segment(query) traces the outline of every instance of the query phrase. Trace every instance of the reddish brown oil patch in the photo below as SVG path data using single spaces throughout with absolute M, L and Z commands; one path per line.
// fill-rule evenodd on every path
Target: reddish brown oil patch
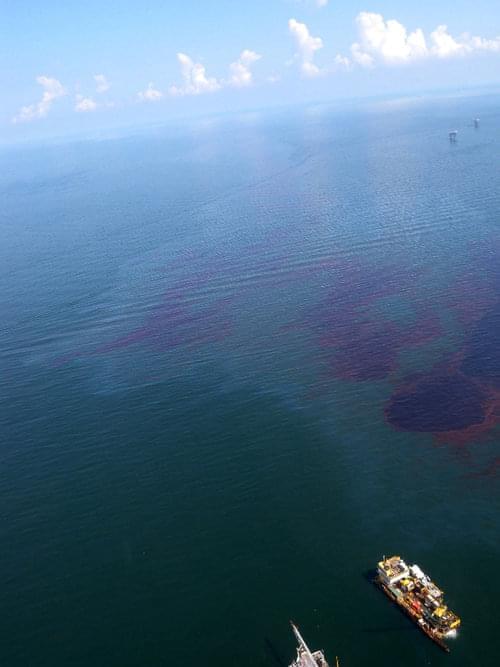
M 391 398 L 385 410 L 386 419 L 392 425 L 400 430 L 416 432 L 438 433 L 443 435 L 458 432 L 462 433 L 471 428 L 481 429 L 488 420 L 492 411 L 492 394 L 475 381 L 458 372 L 444 373 L 438 369 L 398 388 Z
M 386 297 L 396 296 L 406 299 L 411 307 L 416 276 L 396 266 L 380 266 L 368 268 L 355 264 L 337 272 L 335 287 L 319 305 L 309 311 L 307 324 L 316 334 L 323 349 L 327 351 L 330 369 L 334 377 L 345 380 L 364 381 L 385 379 L 397 370 L 399 353 L 404 349 L 424 344 L 442 335 L 440 319 L 437 313 L 427 308 L 413 307 L 412 323 L 404 323 L 385 317 L 376 304 Z
M 335 377 L 346 380 L 362 381 L 371 380 L 381 380 L 388 376 L 396 367 L 397 351 L 399 342 L 398 335 L 398 327 L 390 321 L 376 321 L 366 320 L 358 322 L 347 320 L 333 328 L 330 332 L 324 334 L 320 340 L 322 347 L 331 351 L 330 365 Z
M 481 423 L 471 425 L 460 430 L 450 430 L 446 432 L 435 433 L 436 442 L 443 444 L 453 444 L 462 447 L 471 443 L 475 443 L 488 440 L 492 431 L 498 424 L 500 420 L 500 392 L 491 392 L 484 406 L 484 417 Z

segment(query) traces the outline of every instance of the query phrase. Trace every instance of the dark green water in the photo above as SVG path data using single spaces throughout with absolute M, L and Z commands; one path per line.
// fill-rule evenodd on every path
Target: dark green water
M 126 667 L 198 665 L 252 667 L 288 665 L 295 651 L 287 620 L 295 619 L 309 643 L 345 666 L 497 665 L 500 652 L 497 621 L 500 510 L 497 357 L 500 238 L 498 233 L 500 118 L 497 98 L 473 98 L 344 112 L 318 108 L 276 116 L 247 115 L 129 138 L 5 152 L 2 156 L 0 236 L 2 330 L 0 335 L 2 639 L 0 661 L 5 667 L 86 666 Z M 395 552 L 423 566 L 443 589 L 464 623 L 450 655 L 443 654 L 367 581 L 366 574 L 381 556 Z M 402 395 L 406 419 L 404 431 L 388 414 L 389 404 Z M 447 131 L 459 127 L 458 144 L 448 144 Z M 482 126 L 476 132 L 469 121 L 479 114 Z M 428 391 L 411 393 L 423 380 Z M 487 367 L 478 370 L 477 349 Z M 428 426 L 429 414 L 441 427 Z

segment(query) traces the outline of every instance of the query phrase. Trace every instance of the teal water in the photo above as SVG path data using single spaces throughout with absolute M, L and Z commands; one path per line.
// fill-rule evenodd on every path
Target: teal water
M 498 231 L 500 118 L 498 97 L 374 105 L 361 111 L 319 107 L 273 114 L 252 114 L 208 120 L 117 139 L 8 150 L 0 156 L 0 277 L 1 522 L 2 622 L 1 663 L 7 667 L 84 666 L 129 667 L 198 665 L 252 667 L 288 665 L 295 651 L 287 620 L 295 619 L 309 643 L 346 666 L 497 665 L 500 652 L 497 618 L 500 511 L 499 395 L 497 358 L 500 240 Z M 464 624 L 449 656 L 443 654 L 368 582 L 366 575 L 382 555 L 395 552 L 420 565 L 441 585 Z M 459 141 L 451 146 L 446 133 L 458 127 Z M 470 119 L 482 117 L 477 131 Z

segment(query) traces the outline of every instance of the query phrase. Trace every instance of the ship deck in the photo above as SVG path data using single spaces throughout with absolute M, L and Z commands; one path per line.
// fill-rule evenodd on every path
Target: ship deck
M 297 658 L 289 667 L 329 667 L 329 665 L 321 651 L 316 651 L 311 653 L 313 660 L 311 658 L 308 654 L 304 652 L 300 654 Z

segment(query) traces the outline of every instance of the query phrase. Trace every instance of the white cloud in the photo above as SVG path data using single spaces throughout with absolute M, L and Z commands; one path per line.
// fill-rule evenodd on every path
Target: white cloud
M 369 54 L 363 51 L 359 43 L 356 42 L 351 45 L 351 55 L 353 62 L 363 67 L 372 67 L 374 64 L 374 58 Z
M 98 105 L 94 100 L 88 97 L 85 97 L 81 95 L 76 95 L 76 101 L 74 109 L 78 112 L 92 112 L 96 110 Z
M 253 82 L 253 77 L 251 69 L 252 65 L 259 60 L 263 56 L 245 48 L 240 55 L 239 59 L 229 65 L 231 76 L 227 84 L 238 87 L 243 87 L 251 85 Z
M 314 53 L 324 47 L 321 37 L 312 37 L 306 24 L 298 22 L 295 18 L 291 18 L 288 23 L 289 30 L 296 44 L 297 51 L 294 58 L 300 63 L 300 68 L 303 75 L 307 77 L 314 77 L 321 74 L 321 70 L 314 62 Z
M 432 44 L 432 52 L 439 57 L 445 58 L 465 52 L 467 48 L 464 44 L 457 42 L 448 32 L 447 25 L 440 25 L 432 32 L 430 36 Z
M 294 0 L 298 3 L 308 5 L 313 5 L 319 8 L 327 7 L 329 0 Z
M 181 72 L 183 80 L 183 85 L 179 87 L 174 85 L 169 88 L 170 94 L 175 96 L 192 95 L 213 92 L 221 88 L 221 84 L 214 77 L 207 77 L 205 68 L 201 63 L 196 63 L 187 55 L 182 53 L 178 53 L 177 58 L 181 68 Z
M 417 29 L 409 34 L 406 27 L 396 20 L 389 20 L 385 21 L 383 15 L 367 12 L 361 12 L 356 19 L 359 31 L 360 41 L 359 49 L 355 49 L 359 55 L 358 63 L 365 55 L 377 55 L 387 62 L 402 62 L 427 56 L 428 51 L 426 41 L 422 29 Z
M 252 85 L 253 81 L 252 65 L 261 59 L 261 55 L 249 49 L 244 49 L 237 60 L 229 64 L 229 71 L 230 75 L 228 79 L 219 79 L 207 76 L 205 66 L 199 63 L 195 63 L 188 55 L 181 53 L 176 54 L 180 65 L 183 82 L 182 86 L 172 85 L 169 89 L 169 94 L 175 96 L 196 95 L 213 92 L 229 86 L 236 87 L 244 87 Z M 138 95 L 143 99 L 159 99 L 157 93 L 161 96 L 161 92 L 152 90 Z
M 155 88 L 153 82 L 150 82 L 145 90 L 138 93 L 138 96 L 141 101 L 152 102 L 158 101 L 163 97 L 163 93 L 159 90 Z
M 102 93 L 108 91 L 111 87 L 109 82 L 105 76 L 105 75 L 101 74 L 97 74 L 93 76 L 96 83 L 96 92 L 98 93 Z
M 41 99 L 38 103 L 22 107 L 16 116 L 12 119 L 14 123 L 25 122 L 31 121 L 37 118 L 45 117 L 48 113 L 52 105 L 54 100 L 67 94 L 61 83 L 56 79 L 41 75 L 36 78 L 37 83 L 43 87 L 44 91 Z
M 447 25 L 439 25 L 430 35 L 432 45 L 431 50 L 432 54 L 442 58 L 452 57 L 458 55 L 462 55 L 469 54 L 476 51 L 485 51 L 500 52 L 500 36 L 494 39 L 488 39 L 477 36 L 471 36 L 465 32 L 458 40 L 448 33 Z
M 493 39 L 471 36 L 466 33 L 455 39 L 449 32 L 446 25 L 440 25 L 432 32 L 427 41 L 422 29 L 418 28 L 411 32 L 402 24 L 394 19 L 386 21 L 382 15 L 369 12 L 361 12 L 356 19 L 360 39 L 351 46 L 351 57 L 354 62 L 364 67 L 371 67 L 378 61 L 389 63 L 406 63 L 420 59 L 433 57 L 446 58 L 468 54 L 479 51 L 500 51 L 500 37 Z
M 352 65 L 351 60 L 347 57 L 340 54 L 337 54 L 334 59 L 334 64 L 335 68 L 340 69 L 350 69 Z
M 496 52 L 500 52 L 500 36 L 494 39 L 488 39 L 480 37 L 470 37 L 467 35 L 463 35 L 466 42 L 472 50 L 479 50 Z

